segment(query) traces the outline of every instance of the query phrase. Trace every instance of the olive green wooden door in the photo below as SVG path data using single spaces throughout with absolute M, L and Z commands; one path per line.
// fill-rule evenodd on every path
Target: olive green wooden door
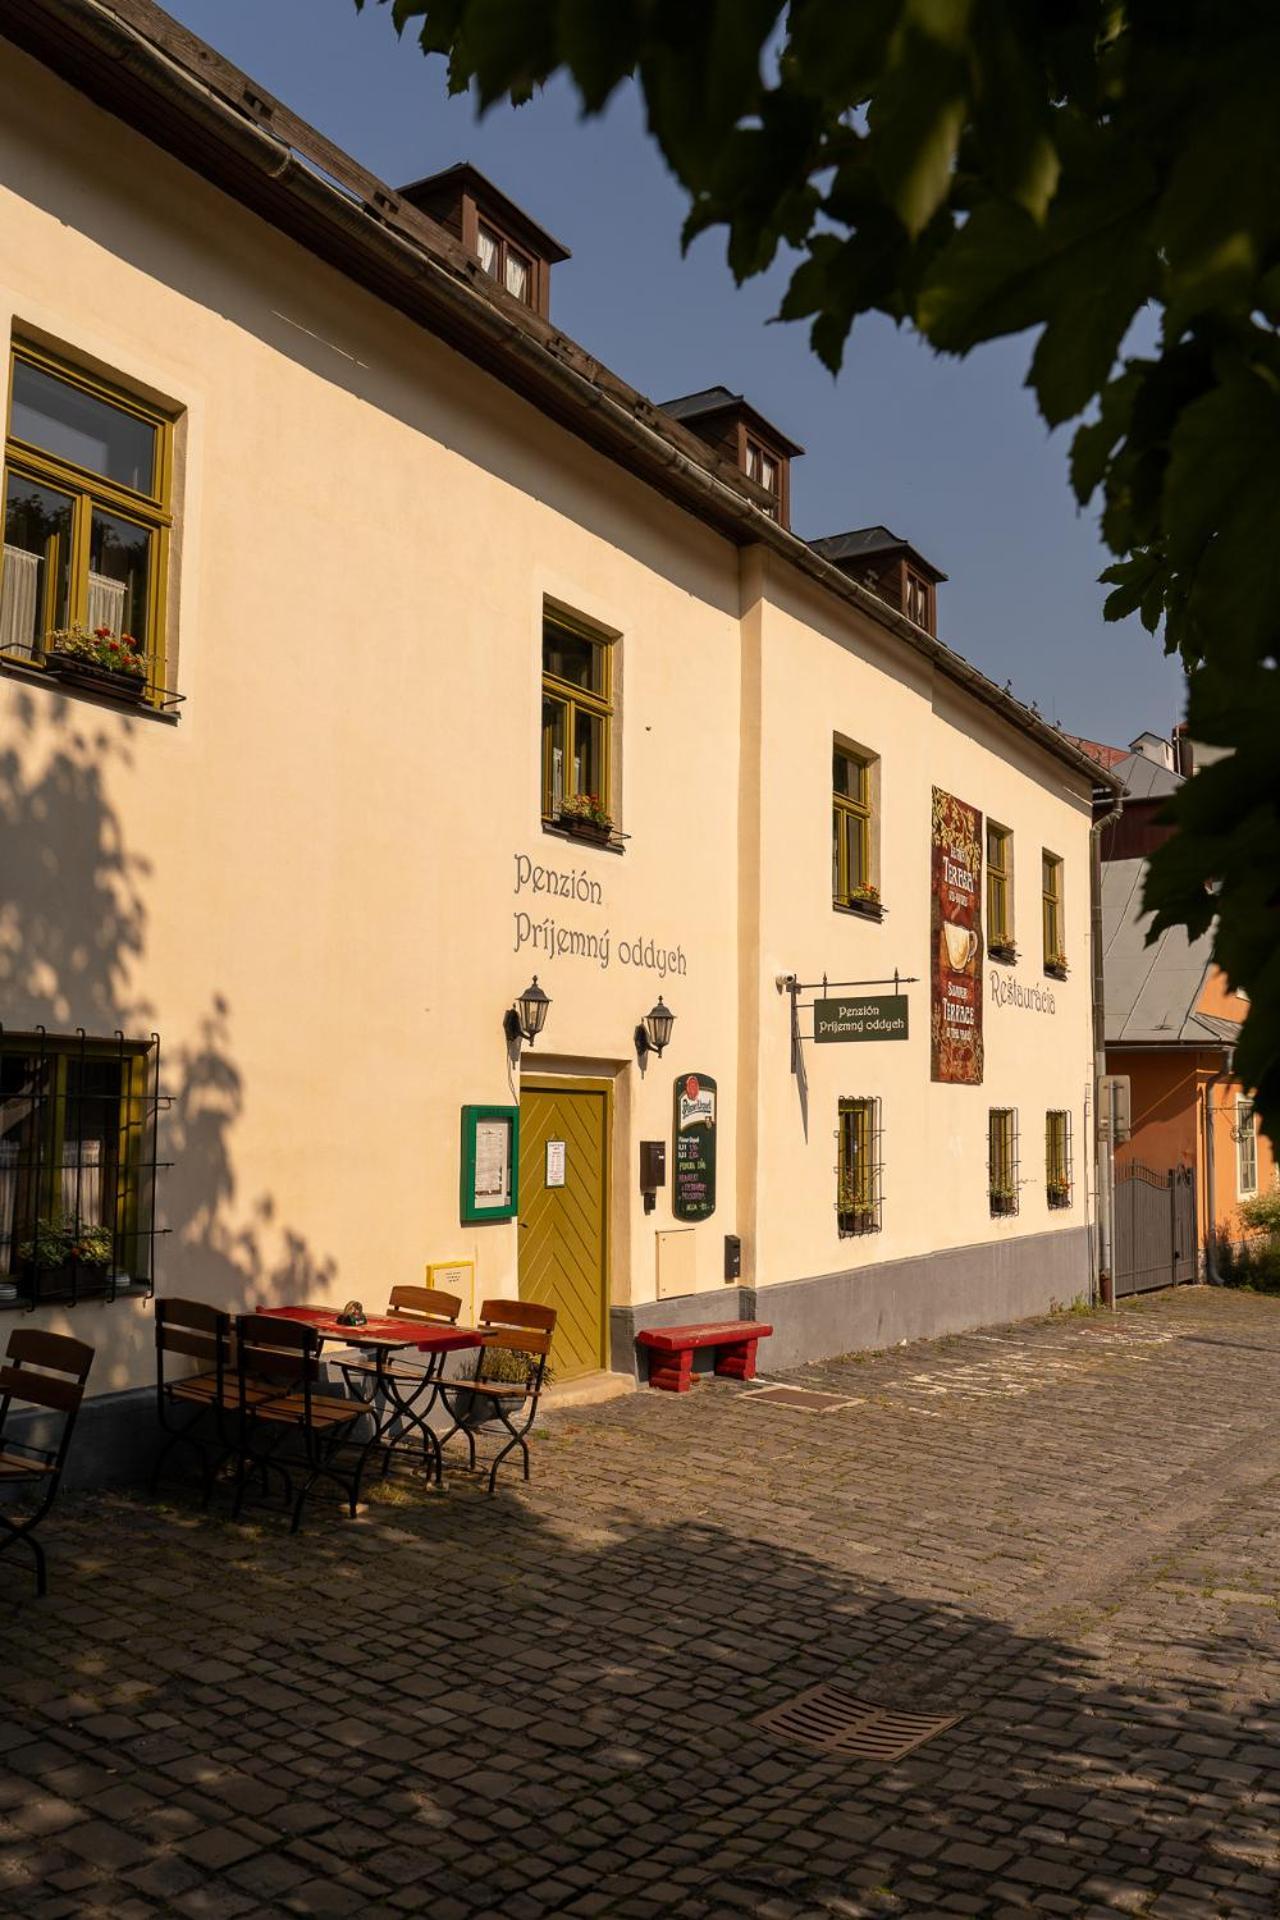
M 519 1293 L 522 1299 L 555 1307 L 558 1317 L 550 1360 L 557 1378 L 562 1381 L 604 1367 L 607 1320 L 607 1233 L 609 1100 L 606 1090 L 580 1084 L 528 1083 L 521 1088 L 520 1129 Z

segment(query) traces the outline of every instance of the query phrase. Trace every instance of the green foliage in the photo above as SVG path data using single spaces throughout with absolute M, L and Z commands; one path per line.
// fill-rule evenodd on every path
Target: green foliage
M 1241 1224 L 1248 1233 L 1265 1236 L 1280 1245 L 1280 1186 L 1242 1200 L 1238 1209 Z
M 792 0 L 632 0 L 390 0 L 398 29 L 415 28 L 423 51 L 447 55 L 452 88 L 475 88 L 480 105 L 523 98 L 560 71 L 575 85 L 585 113 L 597 113 L 629 76 L 639 83 L 653 137 L 690 198 L 685 238 L 722 225 L 730 264 L 739 279 L 764 270 L 783 246 L 800 252 L 780 317 L 809 321 L 814 351 L 835 371 L 858 316 L 879 310 L 956 356 L 1004 334 L 1036 333 L 1027 380 L 1049 425 L 1077 419 L 1071 478 L 1081 504 L 1097 499 L 1109 550 L 1107 618 L 1137 614 L 1188 667 L 1190 732 L 1235 756 L 1184 786 L 1171 808 L 1178 833 L 1153 860 L 1146 898 L 1161 927 L 1216 928 L 1216 958 L 1251 1001 L 1237 1066 L 1280 1132 L 1280 625 L 1280 63 L 1280 8 L 1271 0 Z M 1134 320 L 1150 307 L 1162 322 L 1156 350 L 1122 358 Z
M 19 1245 L 19 1258 L 41 1268 L 56 1269 L 74 1259 L 86 1266 L 109 1267 L 113 1256 L 113 1241 L 110 1229 L 59 1215 L 52 1219 L 39 1218 L 31 1237 Z
M 1266 1293 L 1280 1293 L 1280 1242 L 1273 1240 L 1239 1243 L 1224 1240 L 1218 1247 L 1217 1267 L 1224 1285 Z

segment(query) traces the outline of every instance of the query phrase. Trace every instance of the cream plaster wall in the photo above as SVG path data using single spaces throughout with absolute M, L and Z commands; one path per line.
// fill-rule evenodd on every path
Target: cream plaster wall
M 892 642 L 755 550 L 744 556 L 8 48 L 0 61 L 0 337 L 24 328 L 170 401 L 182 418 L 174 640 L 182 719 L 169 727 L 0 676 L 0 797 L 5 825 L 0 1014 L 6 1024 L 162 1033 L 167 1088 L 160 1286 L 237 1308 L 260 1300 L 359 1296 L 375 1304 L 430 1259 L 473 1254 L 481 1293 L 515 1289 L 517 1227 L 458 1227 L 459 1107 L 513 1097 L 501 1014 L 535 970 L 554 1002 L 532 1068 L 610 1077 L 615 1087 L 611 1302 L 654 1299 L 657 1234 L 672 1225 L 669 1190 L 646 1217 L 636 1190 L 639 1139 L 671 1137 L 672 1079 L 699 1070 L 720 1083 L 718 1212 L 696 1230 L 698 1289 L 721 1288 L 724 1233 L 743 1233 L 745 1282 L 788 1279 L 1083 1221 L 1088 1035 L 1087 790 Z M 1016 830 L 1020 979 L 1038 981 L 1040 844 L 1065 856 L 1071 973 L 1052 1019 L 987 1007 L 987 1085 L 936 1089 L 928 1083 L 928 798 L 935 781 Z M 540 619 L 545 596 L 619 632 L 622 857 L 544 834 L 539 819 Z M 808 1048 L 808 1144 L 788 1066 L 788 1014 L 774 975 L 855 977 L 919 973 L 911 994 L 912 1040 L 903 1046 Z M 830 745 L 836 729 L 882 754 L 884 926 L 830 909 Z M 835 1101 L 846 1090 L 884 1098 L 885 1232 L 840 1242 L 833 1209 Z M 150 1316 L 137 1302 L 46 1316 L 97 1343 L 96 1393 L 151 1379 Z M 1022 1212 L 993 1223 L 986 1210 L 985 1110 L 1009 1102 L 1022 1111 Z M 1043 1204 L 1043 1110 L 1068 1105 L 1076 1117 L 1076 1206 L 1050 1215 Z M 631 1034 L 660 989 L 678 1016 L 672 1048 L 640 1074 Z M 534 889 L 535 867 L 576 876 L 598 902 Z M 636 940 L 682 957 L 670 972 L 622 958 Z M 547 951 L 546 922 L 595 942 L 594 953 Z
M 994 720 L 981 706 L 858 619 L 775 566 L 761 568 L 757 617 L 761 799 L 758 1084 L 760 1192 L 754 1239 L 754 1274 L 761 1284 L 832 1273 L 937 1250 L 1083 1225 L 1087 1217 L 1087 1102 L 1091 1076 L 1088 846 L 1090 807 L 1086 783 Z M 1015 832 L 1015 936 L 1023 954 L 1016 966 L 983 965 L 985 1069 L 982 1086 L 934 1085 L 930 1078 L 930 891 L 931 789 L 940 786 Z M 880 756 L 880 883 L 886 916 L 880 924 L 832 908 L 830 874 L 831 748 L 839 733 Z M 867 992 L 891 992 L 894 970 L 909 978 L 909 1039 L 901 1042 L 804 1044 L 807 1103 L 789 1069 L 789 1007 L 775 979 L 888 982 Z M 878 1096 L 882 1103 L 883 1231 L 841 1239 L 834 1207 L 838 1100 L 842 1096 Z M 987 1200 L 987 1115 L 991 1106 L 1012 1106 L 1019 1111 L 1021 1192 L 1016 1216 L 992 1220 Z M 1069 979 L 1046 982 L 1041 969 L 1040 848 L 1063 856 Z M 1044 1191 L 1044 1114 L 1052 1106 L 1073 1113 L 1075 1193 L 1071 1208 L 1049 1210 Z M 991 1004 L 991 974 L 1053 989 L 1054 1014 Z M 801 1015 L 801 1033 L 813 1034 L 812 1013 Z
M 167 1118 L 160 1215 L 175 1229 L 158 1258 L 163 1288 L 239 1305 L 274 1296 L 380 1299 L 430 1258 L 475 1255 L 481 1292 L 515 1290 L 516 1226 L 458 1227 L 458 1129 L 462 1103 L 511 1099 L 502 1013 L 536 970 L 554 1005 L 532 1064 L 618 1076 L 612 1298 L 653 1297 L 656 1230 L 671 1224 L 667 1202 L 646 1219 L 637 1202 L 635 1139 L 670 1134 L 673 1073 L 699 1068 L 721 1079 L 720 1214 L 699 1236 L 698 1283 L 720 1282 L 723 1228 L 734 1220 L 736 993 L 726 939 L 736 920 L 737 564 L 733 551 L 440 345 L 231 204 L 15 54 L 0 61 L 0 335 L 25 326 L 171 399 L 185 419 L 178 726 L 133 719 L 6 678 L 1 688 L 5 750 L 14 753 L 10 947 L 0 1004 L 6 1024 L 161 1031 L 175 1106 Z M 540 615 L 545 594 L 622 633 L 625 857 L 543 834 L 539 817 Z M 136 1302 L 51 1316 L 97 1343 L 96 1392 L 150 1378 L 150 1322 Z M 517 912 L 607 941 L 608 961 L 517 946 Z M 631 1036 L 661 989 L 678 1014 L 674 1046 L 641 1077 Z M 519 887 L 519 857 L 600 883 L 598 907 Z M 126 947 L 108 953 L 104 895 L 137 894 Z M 625 962 L 624 942 L 682 952 L 683 972 Z M 50 924 L 66 927 L 52 951 L 37 951 Z

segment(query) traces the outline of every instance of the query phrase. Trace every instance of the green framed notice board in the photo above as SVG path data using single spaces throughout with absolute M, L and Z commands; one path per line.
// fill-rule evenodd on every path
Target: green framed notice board
M 461 1110 L 461 1160 L 460 1215 L 464 1225 L 513 1219 L 518 1209 L 519 1106 L 464 1105 Z

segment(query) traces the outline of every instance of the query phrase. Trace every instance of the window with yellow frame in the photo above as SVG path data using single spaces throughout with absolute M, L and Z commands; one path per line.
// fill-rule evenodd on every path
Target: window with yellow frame
M 93 638 L 104 633 L 96 664 L 116 665 L 112 639 L 144 665 L 147 698 L 158 700 L 165 686 L 165 593 L 171 513 L 172 423 L 161 411 L 35 347 L 18 342 L 11 352 L 3 478 L 4 529 L 0 566 L 0 656 L 37 665 L 65 652 L 88 659 Z
M 153 1083 L 153 1048 L 141 1043 L 36 1033 L 0 1035 L 0 1304 L 27 1304 L 84 1292 L 109 1293 L 150 1279 L 152 1185 L 156 1165 L 154 1129 L 158 1096 Z
M 1072 1204 L 1072 1166 L 1070 1114 L 1068 1110 L 1047 1110 L 1046 1114 L 1045 1155 L 1046 1193 L 1050 1208 L 1066 1208 Z
M 588 829 L 605 838 L 614 827 L 617 812 L 612 776 L 614 640 L 556 610 L 544 610 L 542 662 L 542 813 L 545 824 Z
M 1016 958 L 1013 906 L 1013 831 L 989 821 L 986 830 L 986 906 L 988 949 L 995 957 L 1011 960 Z
M 877 1232 L 882 1225 L 880 1172 L 881 1164 L 880 1101 L 874 1097 L 842 1097 L 839 1102 L 838 1117 L 837 1220 L 840 1237 Z
M 878 918 L 882 910 L 879 889 L 875 879 L 874 848 L 873 758 L 838 742 L 833 745 L 832 842 L 832 894 L 835 907 L 854 909 Z
M 1063 902 L 1063 862 L 1061 857 L 1042 849 L 1042 887 L 1043 961 L 1045 971 L 1059 978 L 1065 978 L 1067 971 L 1065 944 Z

